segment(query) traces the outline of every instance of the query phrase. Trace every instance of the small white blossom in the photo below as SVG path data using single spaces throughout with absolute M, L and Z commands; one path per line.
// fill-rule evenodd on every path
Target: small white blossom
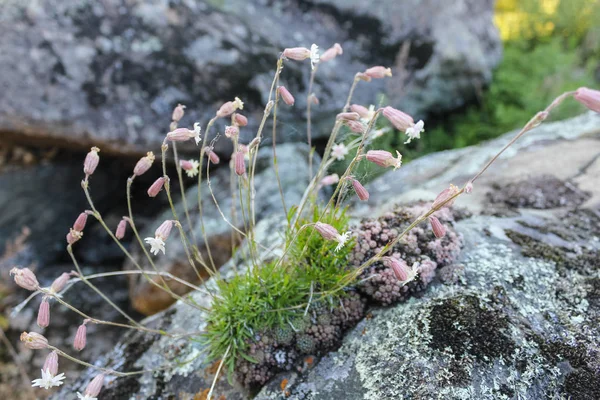
M 313 43 L 311 46 L 310 51 L 311 66 L 313 70 L 320 60 L 319 49 L 317 45 Z
M 165 243 L 161 238 L 157 237 L 153 238 L 154 237 L 148 237 L 143 240 L 151 246 L 151 248 L 150 252 L 155 255 L 157 255 L 161 250 L 165 255 Z
M 384 135 L 385 133 L 389 132 L 391 128 L 387 126 L 386 126 L 379 129 L 372 130 L 371 133 L 371 139 L 375 139 L 380 137 Z
M 414 280 L 419 272 L 420 268 L 420 264 L 418 262 L 414 262 L 412 266 L 409 273 L 407 279 L 404 281 L 400 283 L 405 284 L 406 284 Z
M 240 98 L 236 97 L 235 98 L 233 104 L 234 108 L 242 110 L 244 106 L 244 104 Z
M 49 389 L 55 386 L 57 387 L 63 384 L 62 380 L 65 379 L 64 373 L 59 374 L 55 376 L 51 373 L 49 369 L 45 370 L 47 371 L 41 370 L 42 378 L 40 379 L 36 379 L 32 381 L 32 387 L 38 387 L 46 389 Z
M 424 130 L 424 122 L 420 119 L 418 122 L 411 127 L 407 128 L 405 132 L 408 136 L 408 140 L 404 143 L 406 144 L 410 143 L 412 139 L 420 139 L 420 135 Z
M 188 177 L 192 178 L 196 176 L 198 174 L 199 170 L 199 162 L 196 160 L 189 160 L 192 165 L 192 168 L 185 171 Z
M 331 153 L 332 157 L 339 161 L 344 159 L 345 157 L 348 153 L 349 152 L 347 147 L 342 143 L 333 146 L 332 149 Z
M 194 127 L 193 136 L 196 143 L 198 145 L 201 140 L 200 136 L 201 126 L 200 128 L 200 123 L 196 122 L 195 124 L 194 122 Z
M 79 400 L 97 400 L 97 398 L 96 397 L 92 397 L 87 394 L 83 395 L 78 392 L 77 391 L 77 396 Z
M 339 234 L 336 238 L 336 242 L 337 240 L 338 244 L 335 249 L 335 252 L 339 251 L 345 245 L 349 238 L 351 233 L 350 231 L 349 231 L 342 234 Z

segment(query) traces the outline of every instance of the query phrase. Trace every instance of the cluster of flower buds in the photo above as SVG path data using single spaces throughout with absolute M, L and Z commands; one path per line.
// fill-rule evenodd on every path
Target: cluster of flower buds
M 66 236 L 67 244 L 72 245 L 83 237 L 83 230 L 85 227 L 87 220 L 87 213 L 83 211 L 78 217 L 69 232 Z
M 152 165 L 155 159 L 153 152 L 148 152 L 146 156 L 142 157 L 137 163 L 134 168 L 133 175 L 136 176 L 140 176 L 148 171 Z
M 365 187 L 356 179 L 353 177 L 348 177 L 348 178 L 351 182 L 354 189 L 356 193 L 358 198 L 362 201 L 367 201 L 369 198 L 369 193 Z
M 285 58 L 297 61 L 302 61 L 306 59 L 310 58 L 311 62 L 311 66 L 313 70 L 320 60 L 319 50 L 317 44 L 312 44 L 310 49 L 304 47 L 286 48 L 281 55 Z
M 326 50 L 320 57 L 320 62 L 326 62 L 331 60 L 335 58 L 339 55 L 343 55 L 343 50 L 340 44 L 339 43 L 335 43 L 332 47 Z
M 394 167 L 395 170 L 401 167 L 402 161 L 402 155 L 396 150 L 397 156 L 398 157 L 394 157 L 390 152 L 383 150 L 370 150 L 366 153 L 365 157 L 367 160 L 385 168 Z
M 156 256 L 161 250 L 165 255 L 165 244 L 170 234 L 173 224 L 173 220 L 166 220 L 156 229 L 154 238 L 152 237 L 145 238 L 144 241 L 149 244 L 151 248 L 150 252 Z
M 343 112 L 336 115 L 336 120 L 342 122 L 351 129 L 355 133 L 363 134 L 365 130 L 365 126 L 363 124 L 360 120 L 361 119 L 360 115 L 356 112 Z
M 149 197 L 156 197 L 163 187 L 165 182 L 165 178 L 163 177 L 159 177 L 149 188 L 147 192 L 147 193 Z
M 424 130 L 424 122 L 420 119 L 416 124 L 411 116 L 401 111 L 388 106 L 383 108 L 383 113 L 384 117 L 388 119 L 393 126 L 397 129 L 405 133 L 408 137 L 408 140 L 404 143 L 406 144 L 410 143 L 412 139 L 419 139 L 421 134 Z
M 92 147 L 90 151 L 86 156 L 84 163 L 84 173 L 86 174 L 86 178 L 94 173 L 99 163 L 99 155 L 100 149 L 97 147 Z
M 314 226 L 317 231 L 325 240 L 336 241 L 338 244 L 335 249 L 336 252 L 340 250 L 345 245 L 348 240 L 350 236 L 350 232 L 346 232 L 342 234 L 339 233 L 336 228 L 331 225 L 325 223 L 317 222 Z
M 585 87 L 581 87 L 575 92 L 574 97 L 575 99 L 589 109 L 598 113 L 600 113 L 600 91 L 591 89 Z

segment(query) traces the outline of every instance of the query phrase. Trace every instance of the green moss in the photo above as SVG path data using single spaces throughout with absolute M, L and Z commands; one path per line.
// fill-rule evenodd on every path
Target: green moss
M 531 237 L 513 230 L 505 230 L 506 235 L 517 245 L 521 246 L 522 253 L 524 256 L 544 259 L 550 261 L 556 262 L 557 264 L 562 265 L 566 260 L 566 251 L 562 248 L 546 244 Z

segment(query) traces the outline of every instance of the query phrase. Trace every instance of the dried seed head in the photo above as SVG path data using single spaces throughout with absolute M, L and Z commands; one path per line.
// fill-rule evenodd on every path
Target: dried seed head
M 446 228 L 444 226 L 439 220 L 438 218 L 432 215 L 429 218 L 432 230 L 434 234 L 437 238 L 441 238 L 445 236 L 446 232 Z
M 69 233 L 66 236 L 66 240 L 69 245 L 71 245 L 75 243 L 81 239 L 83 237 L 83 233 L 80 231 L 75 230 L 71 228 Z
M 87 329 L 86 324 L 87 320 L 86 320 L 78 327 L 74 340 L 73 346 L 75 350 L 80 351 L 84 349 L 86 345 L 87 339 Z
M 58 372 L 58 355 L 56 351 L 52 351 L 47 357 L 43 366 L 42 370 L 48 372 L 53 376 L 56 376 Z
M 34 273 L 28 268 L 15 268 L 10 269 L 10 275 L 14 275 L 14 280 L 17 285 L 23 288 L 31 291 L 35 291 L 39 289 L 39 283 Z
M 148 152 L 146 156 L 143 157 L 139 160 L 134 168 L 133 174 L 136 176 L 140 176 L 149 170 L 153 163 L 155 159 L 153 152 Z
M 179 122 L 180 120 L 184 115 L 184 111 L 186 107 L 185 105 L 178 104 L 177 107 L 174 108 L 172 115 L 172 120 L 176 122 Z
M 364 74 L 371 78 L 375 79 L 379 79 L 392 76 L 391 68 L 386 68 L 382 66 L 377 66 L 367 69 L 364 73 Z
M 76 231 L 82 232 L 84 230 L 87 220 L 87 212 L 86 214 L 85 212 L 80 214 L 73 225 L 73 229 Z
M 24 332 L 20 335 L 20 339 L 27 348 L 36 350 L 39 349 L 44 349 L 48 347 L 48 340 L 42 335 L 38 333 L 34 332 Z
M 284 49 L 283 54 L 282 52 L 283 57 L 293 60 L 298 61 L 302 61 L 306 59 L 311 57 L 311 50 L 307 48 L 301 47 L 297 47 L 293 48 L 288 48 Z
M 241 151 L 237 151 L 234 156 L 234 166 L 235 172 L 238 176 L 242 176 L 246 173 L 246 169 L 245 162 L 244 153 Z
M 584 87 L 580 87 L 575 93 L 574 98 L 589 109 L 598 113 L 600 113 L 600 91 L 591 89 Z
M 84 173 L 88 176 L 92 175 L 98 165 L 99 161 L 99 157 L 98 152 L 101 150 L 97 147 L 92 147 L 90 151 L 86 156 L 85 160 L 84 161 Z
M 45 328 L 49 325 L 50 319 L 50 306 L 47 298 L 44 296 L 41 303 L 40 304 L 38 312 L 37 321 L 37 325 L 41 328 Z
M 360 115 L 356 112 L 345 112 L 337 114 L 336 119 L 336 120 L 351 121 L 356 121 L 360 119 Z
M 165 178 L 164 177 L 160 177 L 151 185 L 147 192 L 149 197 L 156 197 L 158 194 L 162 189 L 165 182 Z
M 119 223 L 116 230 L 115 235 L 116 238 L 120 240 L 125 236 L 127 225 L 127 221 L 124 219 L 122 219 Z
M 100 392 L 102 388 L 104 382 L 104 378 L 105 378 L 104 374 L 99 374 L 89 383 L 85 390 L 84 395 L 89 397 L 90 398 L 96 398 Z
M 294 105 L 295 101 L 295 100 L 292 94 L 283 86 L 278 86 L 278 88 L 277 89 L 284 103 L 290 106 Z
M 337 56 L 343 54 L 343 50 L 340 44 L 339 43 L 335 43 L 332 47 L 326 50 L 320 57 L 320 61 L 323 62 L 329 61 L 333 59 Z
M 248 118 L 243 115 L 238 113 L 234 113 L 233 116 L 233 123 L 237 124 L 239 126 L 243 126 L 241 127 L 247 126 L 248 122 Z
M 239 133 L 239 129 L 236 125 L 232 125 L 230 126 L 226 126 L 225 129 L 225 136 L 230 139 L 233 140 L 238 137 Z
M 367 201 L 369 198 L 369 193 L 359 181 L 353 178 L 349 178 L 351 181 L 354 189 L 358 197 L 361 201 Z
M 58 293 L 62 291 L 70 279 L 70 274 L 65 272 L 66 273 L 62 273 L 59 277 L 55 279 L 51 285 L 50 289 L 52 293 Z
M 390 152 L 383 150 L 369 150 L 366 154 L 366 159 L 376 164 L 385 168 L 390 167 L 394 167 L 394 169 L 400 168 L 402 161 L 402 155 L 396 150 L 397 156 L 398 157 L 394 157 Z
M 155 233 L 155 237 L 161 239 L 166 242 L 166 241 L 169 236 L 173 226 L 173 221 L 171 220 L 166 220 L 156 229 Z

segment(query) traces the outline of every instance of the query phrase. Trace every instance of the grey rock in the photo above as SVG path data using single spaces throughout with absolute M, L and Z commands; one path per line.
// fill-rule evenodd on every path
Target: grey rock
M 459 198 L 458 206 L 467 206 L 475 212 L 456 223 L 455 229 L 463 235 L 465 246 L 453 271 L 445 274 L 444 282 L 433 282 L 421 296 L 387 308 L 372 308 L 372 317 L 364 320 L 348 332 L 340 348 L 322 357 L 311 370 L 302 374 L 292 372 L 279 374 L 256 395 L 258 399 L 378 399 L 386 398 L 511 399 L 567 398 L 584 399 L 599 398 L 600 366 L 598 361 L 600 309 L 598 276 L 600 244 L 600 215 L 597 201 L 600 191 L 597 185 L 596 164 L 600 156 L 597 116 L 586 115 L 564 122 L 546 124 L 504 157 L 476 184 L 473 194 Z M 213 375 L 206 369 L 200 342 L 176 342 L 165 337 L 150 340 L 128 334 L 112 353 L 98 361 L 98 365 L 126 365 L 137 368 L 155 368 L 174 360 L 193 359 L 187 364 L 158 373 L 146 373 L 139 378 L 109 382 L 106 398 L 165 398 L 178 394 L 193 394 L 209 388 Z M 405 185 L 406 191 L 394 188 L 393 197 L 375 196 L 368 210 L 357 208 L 356 213 L 371 217 L 384 213 L 394 203 L 417 199 L 432 199 L 439 185 L 470 175 L 472 169 L 477 170 L 491 154 L 491 148 L 509 140 L 510 134 L 492 143 L 430 156 L 429 162 L 412 162 L 400 169 L 415 181 Z M 541 209 L 518 207 L 512 217 L 494 217 L 483 212 L 489 206 L 488 193 L 496 182 L 516 180 L 521 176 L 535 178 L 548 174 L 576 185 L 590 197 L 579 207 L 550 201 L 552 207 Z M 150 325 L 171 331 L 189 332 L 203 330 L 203 314 L 178 303 L 169 310 L 145 321 Z M 249 395 L 223 378 L 216 383 L 215 394 L 230 399 L 246 399 Z M 270 233 L 280 228 L 281 220 L 263 219 L 259 226 L 258 238 L 277 239 Z M 210 297 L 199 292 L 190 295 L 202 306 L 210 305 Z M 73 383 L 53 398 L 71 400 Z M 237 258 L 222 268 L 226 277 L 232 273 L 232 264 L 242 267 Z M 79 388 L 93 374 L 89 370 L 74 385 Z M 419 174 L 424 185 L 425 190 L 418 190 Z M 284 379 L 288 380 L 284 392 L 280 386 Z M 145 343 L 140 354 L 138 344 Z
M 97 145 L 105 151 L 120 154 L 137 154 L 158 149 L 168 128 L 171 110 L 179 102 L 189 105 L 181 125 L 191 126 L 194 121 L 205 123 L 222 103 L 238 95 L 247 103 L 244 112 L 251 116 L 251 126 L 241 131 L 244 139 L 251 137 L 260 120 L 279 52 L 286 47 L 321 45 L 323 50 L 337 42 L 342 44 L 346 54 L 319 67 L 314 90 L 321 103 L 314 110 L 314 138 L 324 138 L 331 129 L 332 116 L 343 106 L 354 74 L 376 64 L 389 65 L 397 72 L 396 59 L 404 42 L 412 43 L 408 66 L 409 78 L 405 89 L 399 76 L 387 82 L 376 80 L 368 84 L 361 83 L 354 101 L 365 104 L 376 104 L 380 94 L 385 94 L 393 103 L 421 117 L 430 112 L 438 113 L 461 107 L 476 97 L 476 87 L 489 81 L 492 69 L 501 59 L 501 46 L 498 34 L 492 22 L 493 0 L 370 2 L 327 0 L 312 1 L 288 0 L 282 2 L 229 0 L 223 1 L 139 1 L 111 0 L 103 1 L 9 0 L 0 5 L 0 24 L 5 28 L 0 39 L 0 82 L 5 94 L 0 101 L 0 133 L 15 140 L 27 140 L 79 148 Z M 297 103 L 293 109 L 281 108 L 280 130 L 283 140 L 304 141 L 304 126 L 291 121 L 302 120 L 305 111 L 310 71 L 308 64 L 289 61 L 280 80 L 296 95 Z

